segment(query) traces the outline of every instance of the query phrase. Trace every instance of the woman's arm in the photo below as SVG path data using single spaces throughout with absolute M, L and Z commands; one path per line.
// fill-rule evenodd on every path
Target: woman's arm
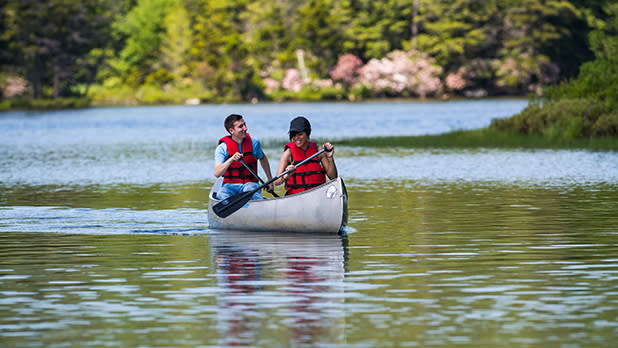
M 337 178 L 338 174 L 334 159 L 334 146 L 330 143 L 326 142 L 323 146 L 326 150 L 332 150 L 323 153 L 320 157 L 320 161 L 323 167 L 325 168 L 326 174 L 330 180 Z
M 291 150 L 287 147 L 282 154 L 277 171 L 276 176 L 280 175 L 282 173 L 286 170 L 288 170 L 291 165 L 292 161 L 291 160 Z M 274 184 L 278 186 L 284 183 L 287 179 L 288 175 L 287 174 L 282 177 L 276 180 L 275 180 Z

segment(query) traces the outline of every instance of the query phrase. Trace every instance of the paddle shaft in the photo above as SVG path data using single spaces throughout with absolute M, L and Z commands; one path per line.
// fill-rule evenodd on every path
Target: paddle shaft
M 264 182 L 242 159 L 239 160 L 244 167 L 256 178 L 257 178 L 260 183 L 263 184 L 264 184 Z M 270 192 L 275 198 L 279 197 L 274 191 L 267 191 Z
M 290 172 L 290 170 L 286 170 L 273 178 L 267 182 L 262 184 L 263 185 L 254 190 L 254 193 L 260 190 L 264 187 L 272 183 Z M 326 151 L 324 148 L 316 153 L 307 158 L 296 165 L 295 164 L 295 168 L 296 168 L 302 165 L 316 157 Z

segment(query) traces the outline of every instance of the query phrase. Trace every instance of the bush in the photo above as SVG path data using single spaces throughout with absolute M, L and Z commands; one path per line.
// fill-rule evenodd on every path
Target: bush
M 72 109 L 86 108 L 91 106 L 91 101 L 87 98 L 66 98 L 44 99 L 16 98 L 14 99 L 9 99 L 5 100 L 0 103 L 0 110 L 49 110 Z
M 543 104 L 535 103 L 530 105 L 520 113 L 506 119 L 493 120 L 490 126 L 491 129 L 529 135 L 541 135 L 552 138 L 574 139 L 575 138 L 597 136 L 615 135 L 618 122 L 618 114 L 614 112 L 610 114 L 610 110 L 604 102 L 594 99 L 567 99 Z
M 614 111 L 611 113 L 605 114 L 600 117 L 591 128 L 592 135 L 597 136 L 607 136 L 618 137 L 618 111 Z

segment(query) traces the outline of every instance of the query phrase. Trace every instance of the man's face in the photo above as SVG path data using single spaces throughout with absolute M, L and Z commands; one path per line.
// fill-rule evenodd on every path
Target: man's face
M 233 126 L 234 127 L 229 130 L 232 137 L 242 140 L 246 137 L 247 128 L 246 124 L 244 120 L 240 120 L 235 122 L 234 122 Z

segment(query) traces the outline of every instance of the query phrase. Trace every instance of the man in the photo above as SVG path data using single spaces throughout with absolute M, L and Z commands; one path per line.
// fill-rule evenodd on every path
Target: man
M 290 172 L 275 181 L 275 185 L 280 185 L 285 182 L 286 191 L 286 195 L 293 194 L 309 190 L 326 182 L 326 177 L 332 180 L 338 176 L 337 169 L 334 160 L 334 148 L 332 144 L 328 142 L 324 143 L 319 149 L 318 145 L 310 140 L 311 130 L 310 122 L 304 116 L 300 116 L 293 119 L 290 124 L 289 133 L 290 142 L 285 145 L 283 154 L 282 154 L 277 172 L 278 176 L 286 170 Z M 298 168 L 294 166 L 323 148 L 327 151 Z
M 252 191 L 259 187 L 258 178 L 251 173 L 241 162 L 241 159 L 256 175 L 258 171 L 257 164 L 258 160 L 269 181 L 272 177 L 269 162 L 267 156 L 263 153 L 259 140 L 250 137 L 246 124 L 241 115 L 235 114 L 231 114 L 225 120 L 224 125 L 229 134 L 221 138 L 215 152 L 215 162 L 214 175 L 218 178 L 224 176 L 223 185 L 217 194 L 217 198 L 222 200 L 242 192 Z M 264 199 L 259 191 L 251 199 Z M 273 191 L 273 186 L 271 183 L 268 187 L 268 191 Z

